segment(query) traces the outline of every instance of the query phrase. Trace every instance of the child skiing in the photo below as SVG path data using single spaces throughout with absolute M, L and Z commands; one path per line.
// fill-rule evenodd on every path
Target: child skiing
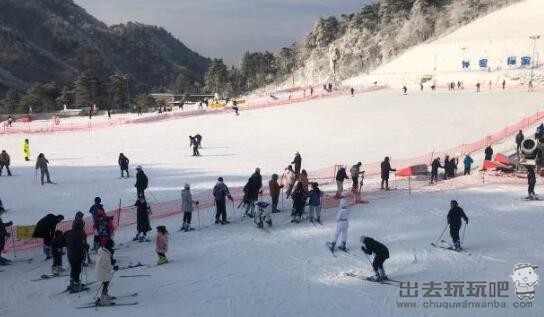
M 312 190 L 308 193 L 309 199 L 309 218 L 310 222 L 314 223 L 314 220 L 320 224 L 321 224 L 320 218 L 321 210 L 321 199 L 323 195 L 323 192 L 319 189 L 318 184 L 317 182 L 313 182 L 312 185 Z
M 452 200 L 450 203 L 451 208 L 447 216 L 447 220 L 450 228 L 450 233 L 453 243 L 453 247 L 455 251 L 460 251 L 462 250 L 460 238 L 459 233 L 461 226 L 461 219 L 463 218 L 468 226 L 468 218 L 464 212 L 463 209 L 458 206 L 458 202 L 456 200 Z
M 96 264 L 96 268 L 97 282 L 102 284 L 102 291 L 100 297 L 97 299 L 96 304 L 98 306 L 108 306 L 112 304 L 111 301 L 114 297 L 109 296 L 108 292 L 109 290 L 109 285 L 113 277 L 113 272 L 118 270 L 118 266 L 114 264 L 117 262 L 113 257 L 114 252 L 113 248 L 114 244 L 112 240 L 110 239 L 105 242 L 105 244 L 98 250 Z
M 341 245 L 337 248 L 343 251 L 347 252 L 346 244 L 348 231 L 350 210 L 349 209 L 349 205 L 348 201 L 343 197 L 340 201 L 340 208 L 337 214 L 336 219 L 337 223 L 336 225 L 336 229 L 333 240 L 328 245 L 331 251 L 334 252 L 337 241 L 341 234 Z
M 126 178 L 129 178 L 129 159 L 122 153 L 120 153 L 119 155 L 118 162 L 119 167 L 120 165 L 121 174 L 121 178 L 124 178 L 124 172 L 126 172 Z
M 166 257 L 166 253 L 168 250 L 168 242 L 169 234 L 165 226 L 161 225 L 162 226 L 157 226 L 156 248 L 156 252 L 159 258 L 157 264 L 158 265 L 160 265 L 168 263 L 168 259 Z
M 373 269 L 376 275 L 372 278 L 371 276 L 368 280 L 380 282 L 388 279 L 383 267 L 385 260 L 389 258 L 389 251 L 387 247 L 381 243 L 369 237 L 363 236 L 360 237 L 361 244 L 362 242 L 361 250 L 370 256 L 373 252 L 375 254 L 374 259 L 372 263 Z

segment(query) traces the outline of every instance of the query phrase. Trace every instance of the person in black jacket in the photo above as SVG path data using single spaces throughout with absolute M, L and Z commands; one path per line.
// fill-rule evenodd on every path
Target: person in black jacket
M 438 168 L 443 168 L 443 167 L 440 162 L 440 157 L 438 157 L 432 161 L 431 166 L 431 179 L 430 183 L 433 184 L 435 181 L 438 182 Z
M 64 220 L 64 216 L 60 215 L 47 214 L 46 216 L 39 220 L 34 229 L 33 238 L 42 238 L 44 246 L 43 247 L 43 251 L 45 255 L 47 260 L 51 258 L 51 243 L 53 239 L 57 224 Z
M 127 175 L 126 178 L 129 178 L 129 159 L 122 153 L 119 154 L 118 162 L 121 172 L 121 178 L 125 177 L 124 176 L 124 172 L 126 172 Z
M 392 171 L 396 171 L 396 169 L 392 169 L 390 164 L 390 160 L 389 157 L 385 157 L 383 162 L 381 164 L 381 189 L 390 190 L 388 184 L 389 177 L 389 173 Z M 384 189 L 384 185 L 385 183 L 385 187 Z
M 451 208 L 447 216 L 447 220 L 450 228 L 450 235 L 452 239 L 455 251 L 461 251 L 461 244 L 460 240 L 459 233 L 461 226 L 461 219 L 464 219 L 466 224 L 468 224 L 468 218 L 464 212 L 463 209 L 458 206 L 458 202 L 456 200 L 452 200 L 450 203 Z
M 519 130 L 518 135 L 517 133 L 515 140 L 516 144 L 516 148 L 518 155 L 521 151 L 521 147 L 524 139 L 525 138 L 523 133 L 522 130 Z
M 346 170 L 344 167 L 340 167 L 337 172 L 336 175 L 337 193 L 336 191 L 335 198 L 337 198 L 338 199 L 342 197 L 343 191 L 343 184 L 344 180 L 349 179 L 347 175 Z
M 375 255 L 372 264 L 375 274 L 376 274 L 373 280 L 378 281 L 387 280 L 388 278 L 383 267 L 385 260 L 389 258 L 389 251 L 387 247 L 381 243 L 369 237 L 361 236 L 360 240 L 362 244 L 361 250 L 370 256 L 373 252 Z
M 262 177 L 260 174 L 260 168 L 256 168 L 255 172 L 251 176 L 248 181 L 244 187 L 244 193 L 248 203 L 246 207 L 245 215 L 253 218 L 255 210 L 255 204 L 258 200 L 258 196 L 261 191 L 262 185 Z
M 147 190 L 148 184 L 148 179 L 146 175 L 143 171 L 141 166 L 139 164 L 136 168 L 137 173 L 136 176 L 136 182 L 135 186 L 137 190 L 137 198 L 144 198 L 145 200 L 145 194 L 144 192 L 146 188 Z
M 4 258 L 1 256 L 4 249 L 5 244 L 6 240 L 10 237 L 10 233 L 7 232 L 6 227 L 12 226 L 13 224 L 11 221 L 6 223 L 3 223 L 2 219 L 0 219 L 0 265 L 6 265 L 10 263 L 9 259 Z M 4 208 L 0 209 L 0 217 L 5 212 Z
M 85 250 L 86 240 L 86 236 L 81 222 L 73 222 L 72 229 L 64 233 L 63 238 L 64 246 L 66 246 L 68 260 L 69 260 L 71 269 L 70 274 L 70 285 L 68 288 L 70 292 L 75 293 L 80 292 L 83 288 L 83 287 L 80 281 L 80 275 L 82 267 L 86 254 Z
M 536 178 L 535 171 L 533 166 L 526 166 L 527 170 L 528 188 L 528 199 L 537 199 L 536 193 L 535 192 Z
M 302 215 L 304 211 L 304 207 L 305 207 L 308 194 L 305 190 L 302 182 L 297 182 L 292 193 L 293 202 L 292 215 L 291 213 L 292 218 L 291 223 L 300 223 Z
M 223 177 L 218 177 L 218 181 L 214 187 L 212 192 L 214 197 L 216 208 L 215 223 L 217 224 L 221 223 L 223 225 L 228 224 L 226 210 L 226 198 L 228 197 L 229 200 L 234 201 L 230 193 L 228 187 L 224 183 Z
M 149 210 L 150 212 L 149 206 L 144 198 L 140 198 L 136 201 L 135 205 L 137 208 L 137 234 L 133 240 L 133 241 L 146 242 L 151 241 L 147 237 L 147 232 L 152 230 L 150 225 L 149 214 Z
M 302 160 L 301 156 L 299 152 L 296 152 L 293 160 L 290 164 L 294 164 L 294 168 L 296 179 L 297 177 L 297 180 L 301 170 L 301 164 Z
M 485 149 L 484 154 L 485 152 L 485 158 L 483 158 L 487 161 L 491 161 L 492 159 L 493 154 L 493 150 L 491 146 L 492 145 L 488 145 Z

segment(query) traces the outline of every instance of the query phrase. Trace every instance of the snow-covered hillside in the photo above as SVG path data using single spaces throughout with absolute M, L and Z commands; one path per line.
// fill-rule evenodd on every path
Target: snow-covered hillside
M 529 79 L 529 67 L 519 68 L 523 56 L 534 57 L 535 63 L 539 62 L 539 68 L 535 70 L 537 82 L 542 79 L 541 57 L 544 53 L 544 28 L 542 17 L 544 13 L 544 2 L 539 0 L 526 0 L 494 12 L 471 23 L 440 39 L 414 47 L 395 59 L 372 72 L 344 81 L 344 85 L 350 86 L 357 85 L 367 85 L 376 81 L 394 86 L 406 84 L 418 84 L 422 78 L 431 78 L 430 83 L 444 84 L 448 82 L 461 80 L 468 84 L 491 81 L 496 84 L 500 83 L 504 79 L 510 84 L 528 83 Z M 479 59 L 487 59 L 489 70 L 481 70 L 479 66 Z M 507 66 L 507 59 L 510 55 L 517 58 L 517 66 Z M 462 70 L 462 63 L 465 59 L 470 62 L 470 70 Z M 536 47 L 530 36 L 541 35 L 540 39 L 536 41 Z
M 411 158 L 477 140 L 542 109 L 542 91 L 529 94 L 520 90 L 485 91 L 478 95 L 472 91 L 442 92 L 415 92 L 405 96 L 396 91 L 387 90 L 365 94 L 324 99 L 286 106 L 243 112 L 237 117 L 231 112 L 209 116 L 201 116 L 143 124 L 131 124 L 89 131 L 78 131 L 47 134 L 14 134 L 2 136 L 2 148 L 11 154 L 13 178 L 0 177 L 0 198 L 13 213 L 9 216 L 20 224 L 31 224 L 44 214 L 53 211 L 72 216 L 76 210 L 87 210 L 95 196 L 101 196 L 107 210 L 116 209 L 120 198 L 124 205 L 133 204 L 135 179 L 119 179 L 117 159 L 121 151 L 131 159 L 132 177 L 136 165 L 142 165 L 150 180 L 150 189 L 154 200 L 167 201 L 179 199 L 179 191 L 185 182 L 190 183 L 195 191 L 208 190 L 213 186 L 218 176 L 223 176 L 230 187 L 243 185 L 256 167 L 260 167 L 266 181 L 272 173 L 281 174 L 298 150 L 303 155 L 303 166 L 313 178 L 313 171 L 338 164 L 353 164 L 360 160 L 364 165 L 380 161 L 386 156 L 398 159 Z M 41 187 L 34 177 L 34 159 L 42 151 L 50 161 L 50 173 L 58 185 Z M 188 136 L 199 132 L 203 137 L 202 157 L 192 157 Z M 21 142 L 27 136 L 30 140 L 33 161 L 23 161 Z

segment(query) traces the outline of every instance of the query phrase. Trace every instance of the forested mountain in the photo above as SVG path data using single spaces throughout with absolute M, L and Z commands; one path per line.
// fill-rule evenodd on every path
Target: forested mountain
M 211 61 L 188 48 L 163 28 L 135 23 L 107 26 L 89 14 L 71 0 L 0 0 L 0 98 L 10 89 L 14 92 L 25 92 L 37 84 L 54 83 L 56 87 L 56 94 L 61 94 L 63 85 L 71 92 L 80 75 L 88 71 L 107 91 L 112 75 L 123 76 L 129 75 L 130 84 L 137 91 L 148 91 L 154 88 L 175 88 L 176 78 L 181 86 L 193 86 L 195 82 L 201 83 Z

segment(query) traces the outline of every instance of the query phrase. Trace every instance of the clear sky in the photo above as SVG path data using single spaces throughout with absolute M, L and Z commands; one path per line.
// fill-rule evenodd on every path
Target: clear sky
M 277 51 L 281 48 L 303 38 L 311 29 L 318 17 L 334 15 L 339 16 L 343 13 L 354 13 L 372 0 L 367 0 L 73 0 L 90 13 L 107 24 L 113 24 L 134 21 L 162 26 L 192 49 L 207 57 L 222 57 L 228 64 L 238 64 L 241 56 L 246 51 Z

